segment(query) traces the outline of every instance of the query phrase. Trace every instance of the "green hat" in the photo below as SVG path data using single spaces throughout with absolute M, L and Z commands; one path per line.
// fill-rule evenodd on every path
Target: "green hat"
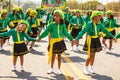
M 1 15 L 5 14 L 6 12 L 7 14 L 7 10 L 5 9 L 4 9 L 1 11 Z
M 74 12 L 78 13 L 77 12 L 81 13 L 81 10 L 78 9 Z
M 99 15 L 101 15 L 102 17 L 103 13 L 102 11 L 101 11 L 99 11 Z
M 63 11 L 59 10 L 55 10 L 54 13 L 58 13 L 63 20 L 64 18 L 64 16 Z
M 36 10 L 41 10 L 42 8 L 41 7 L 37 7 Z
M 113 11 L 111 10 L 109 10 L 105 13 L 108 14 L 113 14 Z
M 97 11 L 93 11 L 91 16 L 91 20 L 94 16 L 95 17 L 99 15 L 101 15 L 101 12 Z
M 35 10 L 31 10 L 30 15 L 30 16 L 34 16 L 38 14 L 37 13 Z
M 23 10 L 22 6 L 19 6 L 19 10 L 23 11 L 21 10 Z
M 13 10 L 18 11 L 19 11 L 19 7 L 14 7 Z
M 20 24 L 25 24 L 28 28 L 29 24 L 28 22 L 24 20 L 19 20 L 21 21 L 17 24 L 19 25 Z

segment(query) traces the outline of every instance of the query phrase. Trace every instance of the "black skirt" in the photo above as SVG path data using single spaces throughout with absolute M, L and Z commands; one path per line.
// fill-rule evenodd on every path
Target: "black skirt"
M 52 53 L 56 54 L 60 54 L 64 52 L 66 49 L 67 51 L 66 46 L 64 40 L 62 40 L 62 41 L 54 43 L 53 46 L 53 52 Z M 50 46 L 50 45 L 49 43 L 48 50 L 49 52 Z
M 28 51 L 27 47 L 25 43 L 21 43 L 21 44 L 14 43 L 13 50 L 13 56 L 19 56 L 24 55 L 28 53 Z
M 5 39 L 3 40 L 9 39 L 9 36 L 2 36 L 4 37 L 0 37 L 0 39 Z M 7 32 L 7 30 L 5 31 L 0 31 L 0 33 Z
M 90 52 L 98 52 L 102 50 L 101 43 L 100 44 L 100 39 L 98 38 L 91 38 L 91 39 Z M 83 48 L 84 51 L 88 51 L 88 50 L 87 39 Z
M 30 34 L 30 32 L 27 33 L 31 36 L 30 37 L 36 38 L 37 37 L 37 33 L 38 29 L 36 28 L 31 28 L 31 29 L 33 33 L 34 34 Z
M 82 28 L 77 29 L 73 28 L 71 32 L 71 36 L 74 38 L 76 38 L 79 33 L 82 29 Z
M 111 34 L 115 36 L 116 32 L 115 30 L 114 30 L 110 32 Z M 106 39 L 113 39 L 107 35 L 104 37 L 102 38 Z

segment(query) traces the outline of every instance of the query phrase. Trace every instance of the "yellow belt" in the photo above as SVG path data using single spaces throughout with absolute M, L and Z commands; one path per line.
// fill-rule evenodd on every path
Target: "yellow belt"
M 76 29 L 82 28 L 78 26 L 74 27 Z
M 53 48 L 53 44 L 62 40 L 64 39 L 62 38 L 51 38 L 50 41 L 50 47 L 48 55 L 48 65 L 50 63 L 52 55 Z
M 39 27 L 40 25 L 41 19 L 37 19 L 37 23 Z
M 110 32 L 116 29 L 112 28 L 108 28 L 106 29 Z
M 21 42 L 15 42 L 13 43 L 19 44 L 24 43 L 24 41 L 19 41 Z
M 116 29 L 114 28 L 106 28 L 110 33 L 112 31 Z M 106 34 L 102 32 L 101 33 L 101 34 L 104 38 L 106 35 Z
M 35 24 L 34 24 L 30 27 L 35 28 L 38 26 Z
M 87 39 L 88 51 L 88 58 L 90 58 L 90 48 L 91 42 L 91 38 L 98 38 L 98 36 L 89 36 L 88 34 Z
M 10 24 L 13 28 L 15 26 L 14 23 L 20 22 L 17 20 L 15 21 L 11 21 Z
M 2 30 L 0 30 L 1 31 L 7 31 L 7 28 L 6 28 Z

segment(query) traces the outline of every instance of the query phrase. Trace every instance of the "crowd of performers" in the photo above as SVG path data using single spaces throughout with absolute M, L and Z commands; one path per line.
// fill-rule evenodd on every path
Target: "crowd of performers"
M 24 70 L 23 66 L 24 60 L 24 55 L 26 54 L 33 49 L 35 42 L 40 42 L 42 38 L 48 36 L 48 42 L 49 40 L 48 49 L 48 63 L 51 63 L 51 66 L 47 73 L 49 73 L 49 74 L 54 72 L 53 70 L 56 54 L 58 57 L 58 73 L 62 75 L 61 66 L 61 54 L 66 50 L 67 50 L 64 39 L 68 38 L 71 42 L 71 50 L 73 51 L 80 50 L 79 45 L 81 42 L 80 40 L 85 33 L 86 33 L 86 40 L 84 45 L 83 50 L 87 51 L 88 55 L 85 66 L 84 70 L 83 70 L 85 74 L 95 73 L 93 68 L 95 56 L 96 52 L 100 52 L 102 49 L 100 38 L 102 38 L 102 42 L 104 46 L 104 50 L 105 48 L 108 52 L 112 52 L 112 48 L 113 40 L 117 41 L 115 40 L 120 37 L 120 33 L 116 35 L 116 28 L 120 27 L 119 23 L 118 25 L 117 23 L 115 17 L 114 19 L 114 14 L 112 10 L 108 10 L 108 11 L 104 13 L 108 16 L 105 18 L 103 18 L 103 12 L 99 11 L 95 10 L 97 11 L 88 10 L 86 16 L 83 15 L 81 10 L 77 9 L 73 10 L 70 10 L 67 6 L 64 10 L 60 10 L 56 8 L 53 8 L 55 9 L 50 8 L 46 10 L 44 8 L 38 7 L 36 9 L 28 8 L 25 13 L 22 8 L 23 7 L 14 7 L 12 11 L 10 12 L 4 9 L 0 11 L 0 51 L 2 51 L 4 45 L 7 39 L 9 41 L 10 36 L 12 36 L 13 42 L 14 42 L 12 54 L 13 58 L 13 66 L 12 70 L 16 70 L 16 66 L 17 58 L 20 57 L 20 63 L 21 65 L 20 70 Z M 30 47 L 28 49 L 27 44 L 31 41 Z M 108 39 L 109 41 L 109 45 L 104 42 Z

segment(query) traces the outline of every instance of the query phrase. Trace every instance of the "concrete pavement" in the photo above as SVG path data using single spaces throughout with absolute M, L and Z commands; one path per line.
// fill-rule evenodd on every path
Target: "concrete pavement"
M 13 72 L 11 71 L 12 65 L 12 55 L 11 57 L 12 44 L 8 45 L 9 44 L 5 44 L 3 50 L 4 48 L 4 50 L 0 52 L 0 73 L 0 80 L 119 80 L 120 78 L 119 73 L 120 75 L 120 43 L 114 43 L 113 48 L 113 53 L 106 53 L 105 51 L 101 51 L 101 52 L 96 54 L 95 64 L 94 67 L 96 74 L 88 75 L 83 74 L 83 70 L 85 62 L 87 57 L 87 53 L 81 50 L 82 51 L 75 51 L 77 52 L 70 51 L 71 45 L 70 47 L 70 42 L 66 42 L 67 48 L 68 49 L 62 56 L 62 64 L 61 68 L 63 73 L 63 75 L 59 75 L 57 72 L 57 59 L 54 66 L 54 74 L 47 74 L 47 70 L 51 67 L 49 66 L 51 65 L 47 64 L 47 45 L 48 47 L 47 37 L 43 39 L 42 40 L 40 43 L 36 43 L 33 51 L 25 56 L 25 61 L 24 66 L 25 72 L 21 72 L 19 68 L 20 68 L 20 63 L 18 59 L 17 66 L 17 71 Z M 84 44 L 84 38 L 80 40 L 80 48 L 82 48 Z M 11 44 L 11 41 L 10 42 Z

